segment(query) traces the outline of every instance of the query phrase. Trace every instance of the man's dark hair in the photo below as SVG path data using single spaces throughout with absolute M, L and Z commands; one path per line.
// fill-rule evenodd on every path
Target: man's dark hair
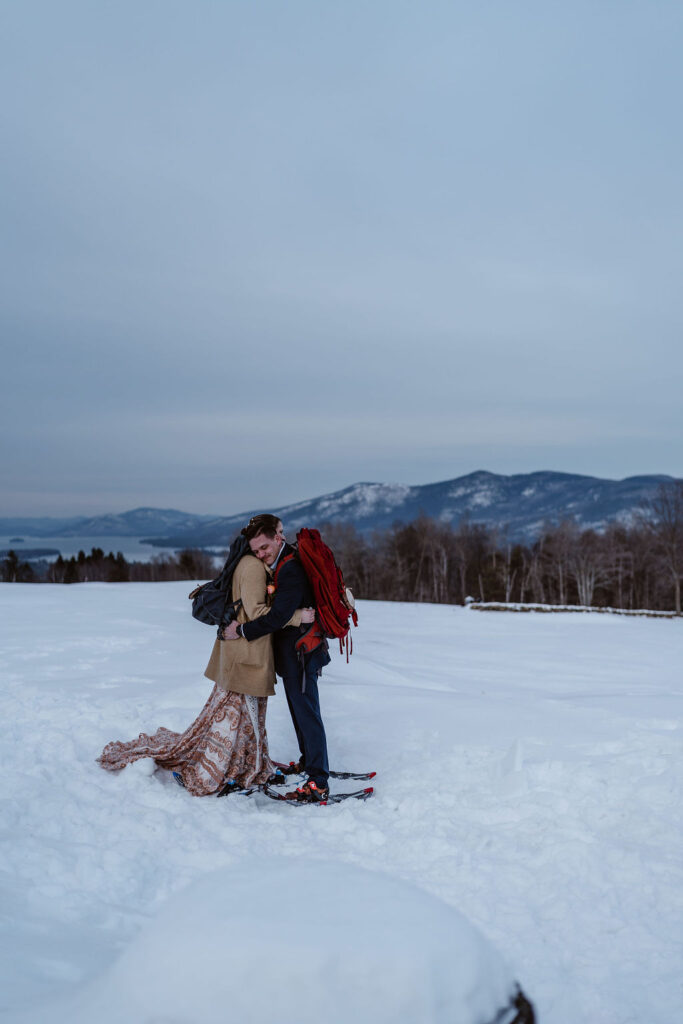
M 242 535 L 249 541 L 262 533 L 267 537 L 274 538 L 282 521 L 274 514 L 263 513 L 252 517 L 246 527 L 241 530 Z

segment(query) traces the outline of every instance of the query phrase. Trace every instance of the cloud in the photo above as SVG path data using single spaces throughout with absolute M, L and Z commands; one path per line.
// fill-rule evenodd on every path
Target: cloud
M 3 374 L 10 383 L 0 408 L 6 445 L 3 478 L 8 501 L 35 486 L 35 511 L 126 495 L 135 504 L 173 503 L 208 511 L 228 501 L 216 480 L 218 466 L 244 508 L 270 485 L 289 501 L 364 478 L 424 482 L 480 467 L 511 472 L 542 467 L 611 474 L 655 471 L 683 474 L 681 412 L 681 139 L 673 132 L 681 86 L 682 16 L 677 5 L 615 11 L 582 1 L 569 7 L 434 4 L 428 19 L 410 3 L 259 5 L 92 5 L 67 1 L 59 5 L 31 2 L 7 11 L 0 109 L 8 156 L 0 169 L 0 273 L 4 289 L 0 327 L 6 346 Z

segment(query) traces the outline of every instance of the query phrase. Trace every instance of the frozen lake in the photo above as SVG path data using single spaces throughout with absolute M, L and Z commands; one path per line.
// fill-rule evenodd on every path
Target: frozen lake
M 0 550 L 12 549 L 21 557 L 22 550 L 41 549 L 53 549 L 66 559 L 77 556 L 81 549 L 88 555 L 93 548 L 101 548 L 105 554 L 121 552 L 127 561 L 136 561 L 143 562 L 151 560 L 154 556 L 175 554 L 180 549 L 155 546 L 143 543 L 139 538 L 119 536 L 35 537 L 24 535 L 22 542 L 17 542 L 14 536 L 0 536 Z M 59 556 L 56 554 L 46 557 L 46 561 L 52 561 Z

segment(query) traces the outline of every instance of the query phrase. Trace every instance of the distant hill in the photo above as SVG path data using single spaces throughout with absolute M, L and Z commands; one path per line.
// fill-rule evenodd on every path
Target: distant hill
M 73 522 L 81 521 L 74 518 L 38 517 L 6 517 L 0 519 L 0 535 L 7 536 L 18 534 L 32 536 L 56 536 L 61 535 L 60 531 L 69 527 Z M 17 538 L 13 538 L 13 542 L 17 542 Z
M 489 526 L 507 526 L 511 538 L 529 541 L 539 534 L 545 523 L 573 519 L 582 527 L 602 530 L 612 520 L 629 525 L 643 502 L 653 497 L 661 484 L 675 479 L 665 475 L 636 476 L 619 481 L 548 471 L 508 476 L 479 471 L 440 483 L 415 486 L 375 483 L 356 483 L 340 491 L 270 510 L 282 519 L 291 536 L 303 525 L 313 526 L 332 521 L 352 524 L 363 533 L 415 520 L 421 513 L 456 526 L 463 518 Z M 30 536 L 116 536 L 139 537 L 159 547 L 223 547 L 258 509 L 223 517 L 199 515 L 168 509 L 139 508 L 126 513 L 69 519 L 0 519 L 0 534 L 19 533 Z
M 320 524 L 328 521 L 350 523 L 363 533 L 388 527 L 397 522 L 410 522 L 422 513 L 455 526 L 465 517 L 488 526 L 508 526 L 511 538 L 530 540 L 539 534 L 545 523 L 573 519 L 582 527 L 600 530 L 614 520 L 629 524 L 644 501 L 653 497 L 660 485 L 674 478 L 664 475 L 631 477 L 619 482 L 572 474 L 545 472 L 507 476 L 479 471 L 450 481 L 419 486 L 373 483 L 358 483 L 334 493 L 270 510 L 280 517 L 291 536 L 302 526 Z M 213 519 L 192 530 L 163 538 L 147 538 L 148 542 L 163 546 L 224 546 L 254 513 L 262 508 L 230 516 Z
M 216 518 L 209 515 L 197 515 L 171 509 L 158 509 L 145 507 L 118 514 L 110 514 L 87 517 L 57 518 L 0 518 L 0 535 L 7 535 L 15 533 L 36 537 L 110 536 L 129 537 L 139 537 L 144 534 L 162 535 L 167 533 L 190 531 Z

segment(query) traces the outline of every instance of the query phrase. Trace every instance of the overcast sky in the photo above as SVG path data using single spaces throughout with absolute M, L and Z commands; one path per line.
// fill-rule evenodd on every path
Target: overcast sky
M 78 514 L 148 505 L 222 514 L 310 498 L 361 480 L 426 484 L 482 468 L 505 474 L 550 469 L 616 478 L 650 472 L 683 476 L 683 256 L 681 102 L 683 95 L 683 4 L 676 2 L 367 0 L 3 1 L 1 11 L 0 101 L 4 155 L 0 167 L 0 271 L 2 355 L 2 515 Z

